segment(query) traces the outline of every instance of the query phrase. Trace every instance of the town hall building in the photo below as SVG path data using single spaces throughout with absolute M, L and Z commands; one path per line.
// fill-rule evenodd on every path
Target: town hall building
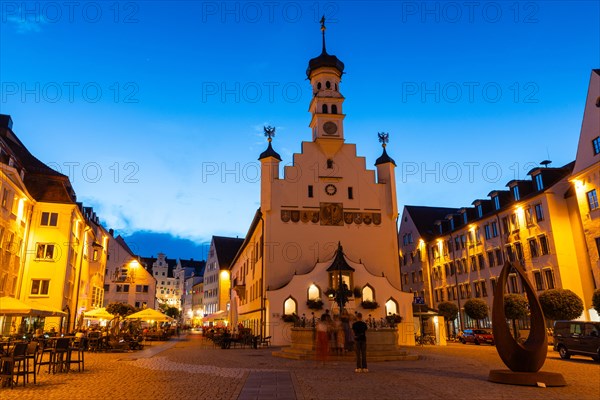
M 384 149 L 375 164 L 376 171 L 367 169 L 367 160 L 357 154 L 356 145 L 344 142 L 344 98 L 340 90 L 344 65 L 336 56 L 326 53 L 325 28 L 322 24 L 322 53 L 309 61 L 307 72 L 313 94 L 309 107 L 312 140 L 301 143 L 301 153 L 294 154 L 292 165 L 285 166 L 280 177 L 280 156 L 273 147 L 274 128 L 265 127 L 265 134 L 268 138 L 268 147 L 259 157 L 261 164 L 261 195 L 260 204 L 243 244 L 231 264 L 232 293 L 230 306 L 232 325 L 240 324 L 263 336 L 271 336 L 272 344 L 285 345 L 290 343 L 290 326 L 281 317 L 295 314 L 300 317 L 320 316 L 326 309 L 335 314 L 339 308 L 332 295 L 340 286 L 347 287 L 349 296 L 344 308 L 350 312 L 358 311 L 377 319 L 393 314 L 401 315 L 409 333 L 401 335 L 400 342 L 414 340 L 412 307 L 413 295 L 401 291 L 398 245 L 396 229 L 398 214 L 394 160 L 386 153 L 387 133 L 378 133 Z M 323 309 L 308 308 L 319 300 L 323 301 Z

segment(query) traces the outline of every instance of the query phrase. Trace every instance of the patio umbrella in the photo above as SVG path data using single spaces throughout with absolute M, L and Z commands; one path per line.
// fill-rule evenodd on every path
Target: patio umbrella
M 83 317 L 89 319 L 103 319 L 110 320 L 116 317 L 112 314 L 106 311 L 106 308 L 102 307 L 104 308 L 99 308 L 88 311 L 83 314 Z
M 159 322 L 170 321 L 174 319 L 158 311 L 151 308 L 146 308 L 146 309 L 130 315 L 125 318 L 128 319 L 136 319 L 147 320 L 145 321 L 151 320 Z
M 59 316 L 61 317 L 66 315 L 65 313 L 57 309 L 52 308 L 52 307 L 36 303 L 29 304 L 15 298 L 6 296 L 4 297 L 0 297 L 0 315 L 23 316 Z

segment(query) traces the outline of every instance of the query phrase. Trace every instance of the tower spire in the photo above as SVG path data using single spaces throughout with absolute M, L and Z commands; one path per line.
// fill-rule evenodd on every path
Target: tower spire
M 322 54 L 327 54 L 326 49 L 325 30 L 326 32 L 325 20 L 326 20 L 324 15 L 323 15 L 320 21 L 321 25 L 322 37 Z

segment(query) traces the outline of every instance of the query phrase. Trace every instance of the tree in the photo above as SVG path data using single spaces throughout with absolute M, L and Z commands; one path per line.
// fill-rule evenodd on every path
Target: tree
M 592 297 L 592 304 L 597 313 L 600 314 L 600 289 L 596 289 Z
M 529 305 L 528 301 L 525 296 L 517 294 L 504 294 L 504 309 L 506 318 L 511 319 L 513 324 L 514 337 L 518 339 L 519 335 L 517 328 L 516 320 L 527 317 L 529 313 Z
M 464 309 L 466 314 L 477 322 L 477 327 L 479 327 L 479 321 L 487 317 L 489 312 L 487 303 L 483 300 L 476 298 L 474 299 L 470 299 L 465 302 Z
M 180 314 L 180 312 L 178 308 L 174 307 L 167 307 L 165 310 L 165 314 L 175 319 L 178 319 Z
M 551 289 L 542 293 L 539 297 L 540 304 L 545 317 L 551 320 L 571 320 L 580 316 L 584 309 L 583 302 L 580 297 L 573 292 L 567 289 Z
M 457 305 L 451 302 L 442 302 L 438 304 L 438 313 L 445 318 L 447 324 L 450 322 L 454 323 L 454 320 L 457 318 L 459 310 Z
M 123 318 L 137 311 L 136 308 L 126 303 L 111 303 L 106 306 L 106 311 L 116 316 Z

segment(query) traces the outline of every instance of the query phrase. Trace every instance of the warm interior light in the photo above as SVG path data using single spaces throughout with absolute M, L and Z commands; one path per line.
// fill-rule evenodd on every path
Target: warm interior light
M 220 272 L 220 278 L 223 280 L 228 280 L 229 278 L 229 271 L 224 270 Z

